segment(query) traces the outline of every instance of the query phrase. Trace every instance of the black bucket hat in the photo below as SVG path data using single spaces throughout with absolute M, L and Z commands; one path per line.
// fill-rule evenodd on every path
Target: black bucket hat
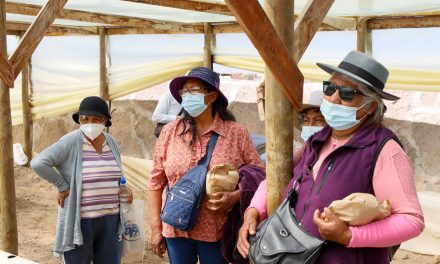
M 84 98 L 80 104 L 79 109 L 77 112 L 72 115 L 73 120 L 77 123 L 79 124 L 79 115 L 93 116 L 97 116 L 102 117 L 106 119 L 106 123 L 105 126 L 108 127 L 112 125 L 111 118 L 108 107 L 107 103 L 101 98 L 96 96 L 92 96 Z
M 395 101 L 400 98 L 384 91 L 385 86 L 389 73 L 386 67 L 373 58 L 358 51 L 351 51 L 337 67 L 331 65 L 320 63 L 316 63 L 319 67 L 331 75 L 336 72 L 347 76 L 368 86 L 373 91 L 379 94 L 383 99 Z
M 182 99 L 179 92 L 183 87 L 184 83 L 189 79 L 198 79 L 202 81 L 213 88 L 214 90 L 218 92 L 219 96 L 218 95 L 218 100 L 223 100 L 226 106 L 228 105 L 228 101 L 224 94 L 220 90 L 220 81 L 219 77 L 217 73 L 205 67 L 196 67 L 191 70 L 186 76 L 182 76 L 174 78 L 169 85 L 170 91 L 173 96 L 177 102 L 181 103 Z

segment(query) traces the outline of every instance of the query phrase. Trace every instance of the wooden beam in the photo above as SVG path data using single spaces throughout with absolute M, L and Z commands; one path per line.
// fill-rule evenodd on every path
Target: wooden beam
M 7 30 L 7 35 L 21 36 L 22 35 L 22 31 L 14 30 Z
M 357 26 L 356 20 L 355 18 L 335 17 L 326 16 L 323 21 L 323 25 L 324 24 L 330 27 L 331 27 L 336 30 L 356 30 L 356 24 Z
M 99 96 L 106 101 L 108 100 L 108 88 L 107 67 L 107 33 L 105 28 L 100 27 L 99 30 Z
M 15 79 L 21 71 L 27 61 L 31 58 L 32 54 L 55 19 L 56 17 L 67 1 L 68 0 L 49 0 L 46 4 L 42 9 L 35 20 L 30 27 L 26 32 L 15 51 L 10 57 L 10 61 L 14 69 L 14 75 Z
M 292 58 L 286 46 L 280 38 L 272 24 L 257 0 L 250 0 L 246 1 L 238 0 L 225 0 L 231 10 L 240 24 L 244 29 L 246 33 L 271 71 L 282 86 L 283 90 L 290 102 L 296 110 L 300 110 L 302 103 L 302 98 L 303 76 L 298 67 Z M 293 21 L 293 14 L 291 18 Z
M 46 36 L 50 36 L 73 35 L 97 35 L 99 34 L 98 29 L 97 27 L 76 27 L 68 26 L 52 25 L 46 33 Z M 18 32 L 18 35 L 22 35 L 23 33 L 27 31 L 31 24 L 30 23 L 20 22 L 7 22 L 6 27 L 9 34 L 10 31 L 14 32 Z
M 7 54 L 0 53 L 0 79 L 3 80 L 3 81 L 7 87 L 12 88 L 14 85 L 14 79 L 13 68 L 8 59 L 6 55 Z
M 205 26 L 196 24 L 196 25 L 177 26 L 173 28 L 164 29 L 142 28 L 129 28 L 125 27 L 115 28 L 108 28 L 107 31 L 107 35 L 115 35 L 138 34 L 203 34 L 204 32 L 204 27 Z
M 30 161 L 32 158 L 32 148 L 31 137 L 32 131 L 31 133 L 32 126 L 31 109 L 29 91 L 29 83 L 30 71 L 29 62 L 27 62 L 24 67 L 22 71 L 22 103 L 23 125 L 23 142 L 24 152 Z
M 149 28 L 157 30 L 173 30 L 171 29 L 187 26 L 183 23 L 171 22 L 166 22 L 157 20 L 138 18 L 126 16 L 115 15 L 93 12 L 66 9 L 62 9 L 56 18 L 71 20 L 103 24 L 120 26 L 123 27 L 130 27 Z M 37 5 L 7 2 L 6 7 L 8 13 L 12 13 L 33 16 L 37 15 L 42 6 Z
M 239 24 L 235 22 L 231 22 L 231 23 L 212 24 L 212 31 L 214 34 L 229 33 L 243 33 L 244 31 L 240 24 Z
M 373 18 L 368 20 L 367 26 L 368 30 L 386 29 L 409 28 L 417 28 L 436 27 L 440 27 L 440 14 L 427 16 L 401 17 L 393 17 Z
M 319 28 L 334 1 L 335 0 L 308 0 L 306 5 L 298 17 L 295 22 L 294 31 L 294 60 L 298 63 Z
M 267 209 L 269 215 L 273 213 L 282 201 L 282 194 L 285 187 L 290 180 L 293 167 L 292 156 L 293 158 L 293 126 L 291 125 L 294 111 L 287 98 L 281 89 L 280 84 L 270 70 L 266 66 L 265 75 L 265 120 L 266 142 L 266 157 L 267 161 L 266 165 L 267 185 Z M 292 24 L 293 22 L 293 5 L 294 1 L 288 0 L 265 0 L 265 10 L 280 38 L 289 49 L 289 52 L 286 58 L 292 59 L 293 49 L 293 39 L 294 37 Z M 302 96 L 298 99 L 302 101 Z M 300 88 L 302 92 L 302 86 Z
M 204 28 L 204 66 L 210 69 L 212 69 L 213 65 L 212 64 L 212 28 L 210 24 L 209 23 L 205 23 Z
M 140 3 L 165 7 L 169 7 L 174 8 L 195 11 L 204 12 L 216 14 L 227 15 L 232 16 L 232 14 L 227 6 L 222 4 L 203 2 L 196 1 L 190 0 L 122 0 L 124 1 Z
M 368 30 L 368 19 L 362 19 L 358 21 L 357 26 L 357 50 L 364 53 L 368 55 L 372 55 L 372 34 L 371 30 Z
M 18 254 L 18 237 L 17 228 L 16 205 L 16 201 L 13 158 L 12 120 L 11 115 L 10 94 L 10 90 L 4 82 L 0 79 L 0 154 L 0 218 L 1 222 L 0 225 L 2 245 L 2 250 L 16 255 Z M 5 9 L 5 4 L 4 0 L 0 0 L 0 53 L 6 56 L 7 52 L 6 30 L 5 23 L 6 18 Z

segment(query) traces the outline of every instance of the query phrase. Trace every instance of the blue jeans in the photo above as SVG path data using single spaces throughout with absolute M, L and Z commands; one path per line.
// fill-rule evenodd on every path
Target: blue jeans
M 166 238 L 167 249 L 170 262 L 170 264 L 196 264 L 199 257 L 200 261 L 200 264 L 227 264 L 227 261 L 223 257 L 221 253 L 221 241 L 215 242 L 205 242 L 191 239 L 187 238 Z
M 72 250 L 64 252 L 64 263 L 69 264 L 89 264 L 93 261 L 94 264 L 120 264 L 121 260 L 121 241 L 119 241 L 118 230 L 120 218 L 119 215 L 112 215 L 89 219 L 81 219 L 81 230 L 83 237 L 83 245 L 79 246 Z

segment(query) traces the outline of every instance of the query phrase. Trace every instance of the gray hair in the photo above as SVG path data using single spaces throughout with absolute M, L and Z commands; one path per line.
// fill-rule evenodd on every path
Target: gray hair
M 383 119 L 385 110 L 385 106 L 383 100 L 380 95 L 371 89 L 365 84 L 358 81 L 345 75 L 336 73 L 332 75 L 332 79 L 336 74 L 340 78 L 348 81 L 356 83 L 358 86 L 358 90 L 362 93 L 363 97 L 363 104 L 370 104 L 376 102 L 377 107 L 375 111 L 369 117 L 365 117 L 369 119 L 362 126 L 378 126 L 382 124 Z

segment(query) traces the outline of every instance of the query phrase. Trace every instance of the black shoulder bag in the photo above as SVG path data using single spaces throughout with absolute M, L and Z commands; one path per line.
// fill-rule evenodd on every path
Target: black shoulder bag
M 315 263 L 323 246 L 326 242 L 311 235 L 300 226 L 297 220 L 293 209 L 297 198 L 295 183 L 288 196 L 271 216 L 261 223 L 258 227 L 255 236 L 250 236 L 250 260 L 255 264 L 272 264 L 276 263 L 289 264 L 303 263 L 310 264 Z

